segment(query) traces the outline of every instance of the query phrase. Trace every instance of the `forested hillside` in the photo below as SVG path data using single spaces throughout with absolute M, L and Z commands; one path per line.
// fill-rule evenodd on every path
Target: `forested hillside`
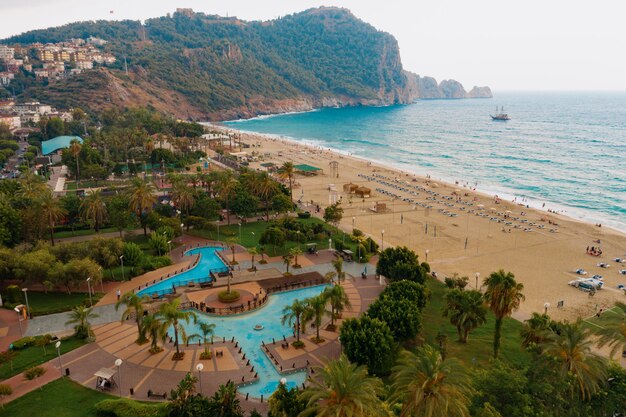
M 25 44 L 67 41 L 72 38 L 99 37 L 109 42 L 103 48 L 117 57 L 116 67 L 85 72 L 80 78 L 69 78 L 50 85 L 35 81 L 26 74 L 17 77 L 16 84 L 22 97 L 43 100 L 61 106 L 70 103 L 84 108 L 99 109 L 113 105 L 146 105 L 184 117 L 217 119 L 247 117 L 259 114 L 340 105 L 374 105 L 410 102 L 420 96 L 419 83 L 403 70 L 395 38 L 354 17 L 348 10 L 336 8 L 318 8 L 267 22 L 251 22 L 196 13 L 191 15 L 176 13 L 170 16 L 146 20 L 144 25 L 134 21 L 111 22 L 105 21 L 75 23 L 60 27 L 29 32 L 3 41 L 8 44 Z M 446 97 L 438 91 L 433 97 Z M 126 74 L 124 60 L 129 68 Z

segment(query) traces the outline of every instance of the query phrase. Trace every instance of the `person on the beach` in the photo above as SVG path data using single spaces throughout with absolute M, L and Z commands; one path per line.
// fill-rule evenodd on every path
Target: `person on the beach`
M 116 294 L 118 302 L 119 301 L 121 297 L 121 293 L 120 289 L 117 289 Z

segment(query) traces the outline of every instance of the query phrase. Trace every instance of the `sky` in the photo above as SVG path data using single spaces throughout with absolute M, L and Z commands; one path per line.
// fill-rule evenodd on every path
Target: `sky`
M 495 0 L 287 0 L 101 0 L 96 2 L 81 0 L 0 0 L 0 39 L 34 29 L 50 27 L 81 20 L 116 19 L 142 20 L 171 13 L 178 7 L 186 7 L 209 14 L 236 16 L 245 20 L 267 20 L 319 6 L 338 6 L 348 8 L 359 18 L 395 36 L 399 43 L 404 69 L 441 79 L 457 79 L 469 90 L 473 85 L 490 86 L 494 91 L 601 90 L 626 90 L 626 32 L 623 21 L 626 14 L 626 3 L 622 0 L 531 0 L 517 1 Z

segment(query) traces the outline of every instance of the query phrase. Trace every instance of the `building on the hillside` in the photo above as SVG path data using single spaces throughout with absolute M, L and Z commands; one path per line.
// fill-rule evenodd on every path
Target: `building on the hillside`
M 14 57 L 15 49 L 11 47 L 9 47 L 5 45 L 0 45 L 0 60 L 4 61 L 13 59 Z
M 176 10 L 176 14 L 177 13 L 190 18 L 194 16 L 194 12 L 192 8 L 177 8 Z
M 34 72 L 35 76 L 37 80 L 48 79 L 49 77 L 49 71 L 46 69 L 35 69 Z
M 20 116 L 16 113 L 0 113 L 0 124 L 3 124 L 8 126 L 11 131 L 16 130 L 14 129 L 19 129 L 21 126 Z
M 75 62 L 76 69 L 85 70 L 93 69 L 93 63 L 92 61 L 84 60 L 80 60 Z
M 46 114 L 46 117 L 50 118 L 55 117 L 60 119 L 64 121 L 65 122 L 70 122 L 73 120 L 73 116 L 71 112 L 63 111 L 53 111 L 51 112 Z
M 51 105 L 43 104 L 36 102 L 28 102 L 16 104 L 14 106 L 14 110 L 16 113 L 29 112 L 36 112 L 43 116 L 48 114 L 52 112 L 52 108 Z
M 106 44 L 107 42 L 108 41 L 95 37 L 91 36 L 87 39 L 87 43 L 98 46 L 102 46 Z
M 51 62 L 55 60 L 55 52 L 52 48 L 46 47 L 45 48 L 41 48 L 37 49 L 36 55 L 38 60 L 45 62 Z
M 26 112 L 20 113 L 20 117 L 21 123 L 24 126 L 32 124 L 36 124 L 40 121 L 41 117 L 39 113 L 37 112 L 29 111 L 31 112 Z
M 13 99 L 10 99 L 6 100 L 0 100 L 0 111 L 8 112 L 12 112 L 15 105 L 15 101 Z
M 14 78 L 14 74 L 11 72 L 0 72 L 0 85 L 4 86 L 8 86 L 10 83 Z

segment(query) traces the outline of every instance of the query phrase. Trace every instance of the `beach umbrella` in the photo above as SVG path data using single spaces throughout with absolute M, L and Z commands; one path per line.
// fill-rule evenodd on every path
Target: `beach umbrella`
M 506 210 L 505 213 L 510 214 L 513 212 L 510 210 Z
M 479 204 L 478 203 L 477 208 L 482 209 L 486 208 L 485 207 L 483 204 Z
M 497 209 L 493 207 L 489 207 L 491 208 L 489 210 L 493 212 L 497 212 Z

